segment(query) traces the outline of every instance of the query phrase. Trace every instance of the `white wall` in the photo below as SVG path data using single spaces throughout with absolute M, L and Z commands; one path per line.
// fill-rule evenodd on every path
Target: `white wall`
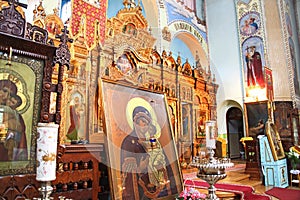
M 243 107 L 242 71 L 238 35 L 237 25 L 234 0 L 206 0 L 207 8 L 207 18 L 208 40 L 210 59 L 210 64 L 212 73 L 216 74 L 216 80 L 219 87 L 217 95 L 217 106 L 218 104 L 217 112 L 219 133 L 226 133 L 226 112 L 229 106 L 227 102 L 236 102 Z

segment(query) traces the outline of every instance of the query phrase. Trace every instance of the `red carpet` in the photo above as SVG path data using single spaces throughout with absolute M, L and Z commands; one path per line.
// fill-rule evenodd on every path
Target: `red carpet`
M 268 200 L 272 199 L 270 197 L 266 195 L 256 194 L 252 193 L 254 192 L 254 188 L 250 186 L 242 185 L 228 184 L 222 183 L 218 183 L 214 185 L 218 191 L 232 192 L 240 195 L 241 197 L 241 199 L 248 200 Z M 200 180 L 185 180 L 185 186 L 188 186 L 198 188 L 204 188 L 204 189 L 209 187 L 209 185 L 207 182 Z
M 300 190 L 290 189 L 285 188 L 273 187 L 273 188 L 265 192 L 267 194 L 277 198 L 281 200 L 300 200 Z

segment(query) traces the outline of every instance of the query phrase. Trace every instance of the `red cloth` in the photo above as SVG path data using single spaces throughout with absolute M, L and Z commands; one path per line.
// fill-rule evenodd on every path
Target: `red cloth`
M 258 194 L 254 194 L 253 193 L 245 195 L 244 200 L 271 200 L 271 197 L 267 196 L 268 195 Z
M 241 199 L 250 200 L 254 200 L 252 199 L 259 200 L 268 200 L 272 199 L 270 197 L 266 195 L 256 194 L 252 193 L 254 192 L 254 188 L 250 186 L 245 185 L 229 184 L 221 183 L 217 183 L 214 185 L 218 191 L 231 192 L 241 195 Z M 184 182 L 185 186 L 188 186 L 198 188 L 208 188 L 209 186 L 210 185 L 206 182 L 201 180 L 185 180 Z
M 275 197 L 281 200 L 287 199 L 290 200 L 299 200 L 300 198 L 300 190 L 293 189 L 281 188 L 277 187 L 273 187 L 273 188 L 265 192 L 267 194 Z
M 96 43 L 96 39 L 95 30 L 98 29 L 98 33 L 96 31 L 96 33 L 99 37 L 100 42 L 102 43 L 104 42 L 105 34 L 106 11 L 107 7 L 107 2 L 108 1 L 104 0 L 99 1 L 100 6 L 98 7 L 97 7 L 82 0 L 77 0 L 72 2 L 73 7 L 72 8 L 71 28 L 72 36 L 76 37 L 79 33 L 80 31 L 79 30 L 82 25 L 82 17 L 85 16 L 86 30 L 84 33 L 85 42 L 86 42 L 88 49 L 93 49 Z M 99 23 L 98 27 L 97 28 L 96 24 Z

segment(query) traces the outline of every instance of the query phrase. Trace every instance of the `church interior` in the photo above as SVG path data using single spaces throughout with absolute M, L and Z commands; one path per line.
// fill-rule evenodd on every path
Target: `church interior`
M 300 0 L 95 0 L 0 0 L 0 199 L 6 200 L 21 199 L 117 200 L 220 199 L 247 199 L 270 200 L 282 199 L 280 193 L 295 199 L 300 199 L 300 118 Z

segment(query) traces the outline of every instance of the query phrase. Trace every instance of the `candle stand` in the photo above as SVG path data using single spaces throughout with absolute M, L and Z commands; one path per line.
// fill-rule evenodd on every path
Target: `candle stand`
M 39 192 L 40 192 L 42 196 L 41 200 L 49 200 L 54 198 L 50 197 L 51 194 L 53 190 L 53 186 L 52 188 L 51 183 L 50 181 L 45 181 L 41 183 L 41 187 L 39 188 Z
M 201 159 L 198 157 L 194 157 L 192 162 L 190 165 L 193 167 L 199 168 L 198 169 L 197 177 L 203 180 L 204 180 L 210 185 L 208 189 L 208 194 L 206 198 L 208 200 L 217 200 L 219 199 L 216 194 L 216 189 L 214 185 L 216 183 L 220 180 L 224 179 L 227 175 L 226 174 L 225 169 L 234 165 L 231 161 L 230 158 L 215 158 L 214 156 L 214 152 L 213 148 L 208 148 L 208 158 L 205 158 Z

